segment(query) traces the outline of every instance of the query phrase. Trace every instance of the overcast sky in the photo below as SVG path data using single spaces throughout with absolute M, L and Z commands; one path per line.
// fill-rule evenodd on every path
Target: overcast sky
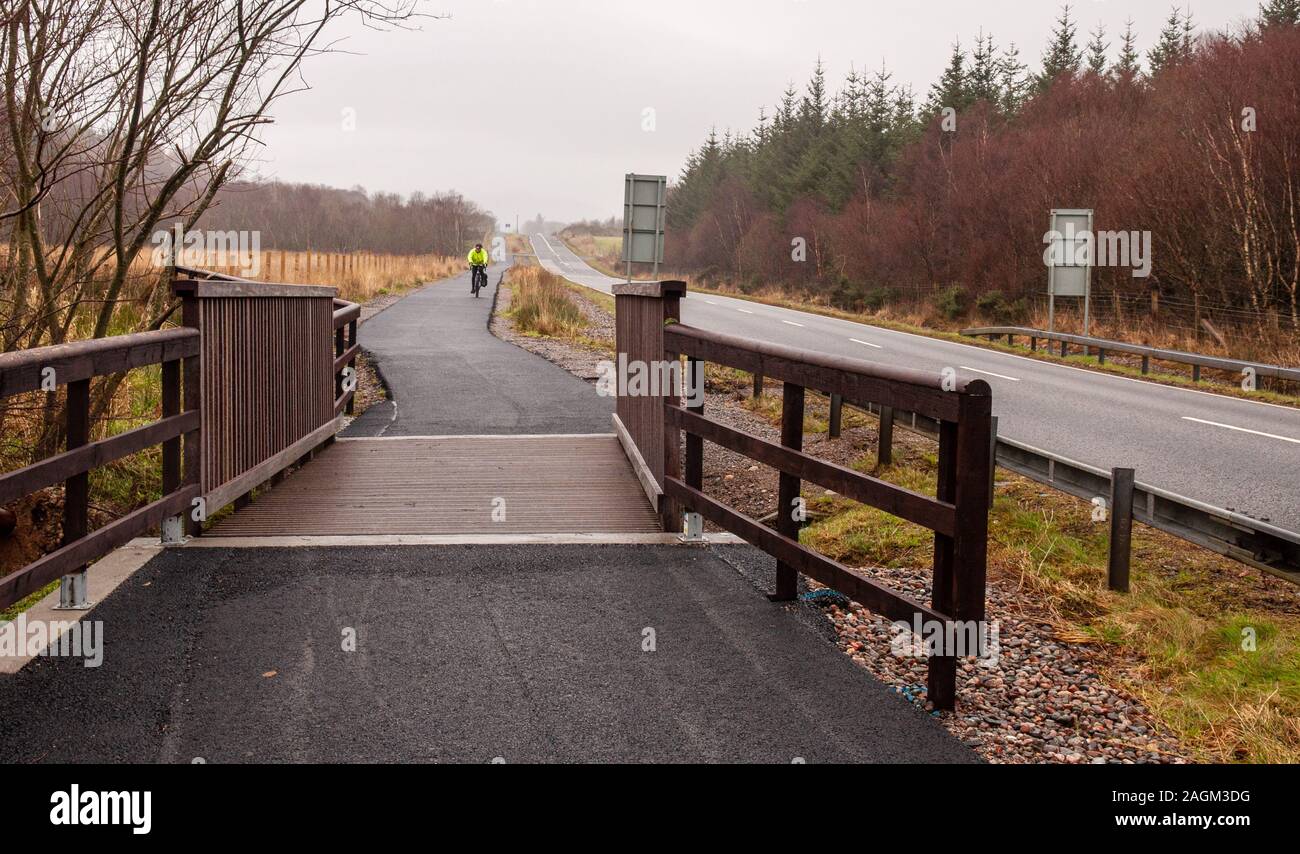
M 675 176 L 712 127 L 748 129 L 791 81 L 802 87 L 820 54 L 835 87 L 852 64 L 872 71 L 884 61 L 900 83 L 911 83 L 921 96 L 941 72 L 955 39 L 968 46 L 983 27 L 1001 45 L 1016 41 L 1025 61 L 1036 67 L 1059 7 L 1043 0 L 575 0 L 426 0 L 426 11 L 451 14 L 449 19 L 423 22 L 420 30 L 377 33 L 347 21 L 334 30 L 351 53 L 315 58 L 304 67 L 310 90 L 280 101 L 258 172 L 265 177 L 402 193 L 456 189 L 506 220 L 542 214 L 557 220 L 614 216 L 621 208 L 623 175 L 628 171 Z M 1107 27 L 1114 56 L 1125 19 L 1134 19 L 1144 54 L 1171 10 L 1169 0 L 1079 0 L 1074 6 L 1082 43 L 1099 21 Z M 1259 0 L 1195 0 L 1191 9 L 1200 28 L 1224 29 L 1255 15 Z M 642 130 L 644 109 L 654 109 L 654 131 Z M 354 110 L 356 129 L 345 129 L 344 110 Z

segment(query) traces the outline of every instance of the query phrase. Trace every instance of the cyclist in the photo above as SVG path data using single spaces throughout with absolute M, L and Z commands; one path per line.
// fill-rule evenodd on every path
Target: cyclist
M 471 269 L 471 291 L 476 294 L 477 288 L 475 287 L 477 278 L 481 275 L 484 281 L 486 281 L 486 268 L 488 264 L 488 256 L 481 243 L 476 243 L 474 249 L 469 252 L 467 259 Z

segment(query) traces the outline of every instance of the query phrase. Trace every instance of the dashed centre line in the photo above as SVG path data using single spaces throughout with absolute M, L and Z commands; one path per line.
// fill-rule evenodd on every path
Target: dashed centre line
M 753 315 L 755 313 L 751 311 L 746 309 L 740 308 L 735 309 L 739 312 Z
M 1300 439 L 1250 429 L 1188 416 L 1184 416 L 1182 420 L 1208 425 L 1250 434 L 1279 440 L 1295 444 L 1300 444 Z
M 877 349 L 884 349 L 881 345 L 876 344 L 866 341 L 854 338 L 850 338 L 849 340 L 854 343 L 856 343 Z
M 805 325 L 793 321 L 785 320 L 780 321 L 785 324 L 794 326 L 802 328 Z

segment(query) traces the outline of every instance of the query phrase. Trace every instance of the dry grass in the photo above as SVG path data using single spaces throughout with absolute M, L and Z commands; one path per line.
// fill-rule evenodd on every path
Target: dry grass
M 586 322 L 578 305 L 574 302 L 571 289 L 566 281 L 548 272 L 539 266 L 512 268 L 508 281 L 512 291 L 509 315 L 514 321 L 516 329 L 522 334 L 569 339 L 576 338 Z
M 251 277 L 261 281 L 334 286 L 340 288 L 340 297 L 355 302 L 365 302 L 376 297 L 409 289 L 425 282 L 442 279 L 465 271 L 467 262 L 461 257 L 434 255 L 392 255 L 368 253 L 331 253 L 308 251 L 271 251 L 261 252 L 257 274 Z M 239 268 L 204 267 L 231 275 L 244 276 Z
M 615 236 L 582 234 L 566 235 L 562 236 L 566 245 L 576 254 L 596 269 L 606 275 L 620 277 L 626 275 L 626 269 L 622 259 L 622 236 Z

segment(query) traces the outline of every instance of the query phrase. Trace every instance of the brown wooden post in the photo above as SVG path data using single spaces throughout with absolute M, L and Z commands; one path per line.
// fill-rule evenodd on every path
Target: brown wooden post
M 166 419 L 180 414 L 182 402 L 182 363 L 179 359 L 162 363 L 161 371 L 162 393 L 162 417 Z M 164 496 L 171 494 L 182 486 L 182 438 L 178 436 L 163 442 L 162 447 L 162 492 Z M 183 513 L 163 520 L 161 541 L 165 544 L 179 542 L 184 536 Z
M 953 616 L 955 610 L 954 559 L 954 538 L 937 532 L 934 538 L 933 558 L 932 607 L 943 615 Z M 957 423 L 941 420 L 939 428 L 938 479 L 936 495 L 937 500 L 951 503 L 955 502 L 957 473 Z M 938 709 L 953 709 L 955 702 L 956 659 L 952 656 L 939 653 L 928 657 L 927 693 L 929 701 Z
M 985 622 L 985 597 L 987 558 L 990 453 L 992 437 L 991 395 L 988 385 L 981 380 L 968 384 L 961 398 L 957 423 L 949 427 L 948 421 L 942 424 L 950 444 L 955 446 L 955 458 L 947 464 L 948 474 L 955 482 L 950 488 L 957 513 L 955 533 L 946 549 L 950 561 L 940 584 L 938 536 L 936 542 L 935 608 L 953 619 L 958 625 L 952 635 L 961 635 L 961 627 L 974 626 L 980 649 L 965 650 L 966 654 L 982 654 L 987 637 Z M 946 649 L 939 670 L 942 680 L 932 687 L 930 698 L 938 709 L 950 710 L 955 707 L 956 683 L 956 649 Z M 941 443 L 941 479 L 944 475 L 944 463 Z M 936 665 L 932 658 L 931 670 L 932 680 Z M 939 596 L 948 598 L 941 607 Z
M 805 401 L 805 387 L 786 382 L 783 387 L 781 441 L 784 446 L 800 452 L 803 447 L 803 428 Z M 796 515 L 796 504 L 801 492 L 801 479 L 796 475 L 781 472 L 779 476 L 777 519 L 777 528 L 780 533 L 797 542 L 802 522 Z M 797 597 L 797 569 L 779 560 L 777 564 L 775 594 L 770 598 L 774 601 L 791 601 Z
M 68 478 L 65 482 L 62 534 L 62 545 L 67 546 L 86 536 L 88 532 L 89 487 L 89 472 L 83 472 Z M 90 421 L 90 378 L 69 383 L 67 387 L 66 418 L 66 447 L 69 452 L 89 443 Z M 82 565 L 62 577 L 59 608 L 64 609 L 83 609 L 89 606 L 86 584 L 86 565 Z
M 184 411 L 199 411 L 201 407 L 201 359 L 202 343 L 201 339 L 200 354 L 184 359 L 182 368 Z M 184 467 L 183 481 L 185 485 L 201 486 L 202 447 L 201 427 L 184 435 L 183 457 Z M 199 302 L 193 294 L 183 294 L 182 299 L 182 326 L 201 330 Z M 201 536 L 203 519 L 195 519 L 195 507 L 187 509 L 185 525 L 191 536 Z M 280 264 L 283 268 L 284 257 L 282 252 Z
M 760 398 L 763 394 L 764 378 L 761 373 L 756 372 L 753 376 L 753 391 L 752 395 L 754 399 Z
M 279 281 L 284 282 L 286 277 L 286 254 L 284 250 L 279 250 Z
M 1130 570 L 1132 519 L 1135 479 L 1135 471 L 1131 468 L 1113 468 L 1111 479 L 1110 512 L 1110 536 L 1108 562 L 1108 585 L 1110 590 L 1127 593 L 1130 587 Z
M 353 371 L 353 376 L 354 384 L 352 396 L 348 399 L 345 410 L 346 414 L 350 415 L 354 414 L 355 399 L 359 386 L 359 377 L 356 371 L 356 359 L 355 357 L 348 363 Z M 349 347 L 358 343 L 358 320 L 354 319 L 348 323 L 348 341 Z
M 842 395 L 833 393 L 830 398 L 829 435 L 830 438 L 839 438 L 842 431 L 842 421 L 843 399 Z
M 878 457 L 877 462 L 878 466 L 892 465 L 892 445 L 894 421 L 894 409 L 890 406 L 880 406 L 878 446 Z
M 686 284 L 680 281 L 618 283 L 612 287 L 616 305 L 616 361 L 625 366 L 639 361 L 652 369 L 680 362 L 679 355 L 665 352 L 663 330 L 666 325 L 680 321 L 680 301 L 686 292 Z M 677 472 L 673 477 L 680 477 L 680 435 L 665 423 L 664 405 L 680 405 L 676 389 L 662 389 L 660 397 L 627 395 L 625 385 L 627 378 L 620 375 L 617 381 L 616 416 L 623 430 L 639 452 L 656 486 L 661 489 L 666 473 Z M 665 532 L 679 532 L 682 525 L 681 507 L 662 497 L 659 504 L 660 522 Z

